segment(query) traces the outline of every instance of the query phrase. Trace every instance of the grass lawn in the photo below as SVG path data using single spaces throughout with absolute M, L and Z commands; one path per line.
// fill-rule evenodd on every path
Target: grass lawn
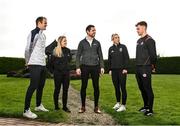
M 108 75 L 104 75 L 100 80 L 100 88 L 101 92 L 100 97 L 100 105 L 104 111 L 108 113 L 114 117 L 118 124 L 140 124 L 145 125 L 152 124 L 166 124 L 173 125 L 180 124 L 180 91 L 179 93 L 180 87 L 180 75 L 153 75 L 153 85 L 155 97 L 154 111 L 155 113 L 153 117 L 146 117 L 141 113 L 137 111 L 143 105 L 142 100 L 134 75 L 128 75 L 127 84 L 128 99 L 127 100 L 127 111 L 122 113 L 115 112 L 112 108 L 115 103 L 115 99 L 114 88 L 112 84 L 111 77 Z M 4 75 L 0 75 L 0 116 L 5 117 L 15 117 L 22 118 L 22 114 L 24 105 L 24 96 L 27 88 L 29 84 L 29 80 L 21 78 L 8 78 Z M 36 112 L 38 115 L 38 120 L 42 121 L 55 122 L 67 122 L 68 115 L 62 111 L 56 112 L 54 111 L 53 98 L 52 99 L 54 86 L 53 84 L 53 80 L 47 79 L 45 89 L 44 87 L 43 102 L 44 106 L 51 110 L 48 113 Z M 87 93 L 89 98 L 93 99 L 93 93 L 91 81 L 88 86 Z M 80 80 L 74 80 L 70 82 L 75 88 L 79 90 L 81 84 Z M 35 93 L 34 93 L 31 104 L 31 109 L 33 112 L 35 105 Z
M 128 95 L 127 102 L 127 111 L 125 112 L 119 113 L 115 112 L 112 108 L 113 106 L 116 102 L 115 97 L 114 88 L 112 84 L 111 77 L 108 75 L 104 75 L 100 80 L 100 88 L 101 92 L 100 97 L 100 105 L 104 111 L 108 113 L 114 117 L 118 124 L 134 124 L 147 125 L 151 124 L 152 125 L 156 124 L 163 125 L 167 124 L 170 125 L 175 125 L 180 124 L 180 75 L 153 75 L 153 87 L 155 96 L 154 109 L 155 114 L 151 117 L 146 117 L 141 113 L 137 111 L 143 105 L 141 96 L 137 85 L 136 80 L 134 75 L 128 75 L 127 84 L 127 91 Z M 88 82 L 90 82 L 88 86 L 87 92 L 87 96 L 93 99 L 93 93 L 91 81 Z M 79 80 L 76 80 L 71 82 L 73 86 L 74 87 L 79 90 L 81 85 Z
M 5 117 L 15 117 L 22 118 L 22 116 L 24 105 L 24 100 L 26 91 L 29 84 L 29 79 L 17 78 L 8 78 L 4 75 L 1 75 L 0 78 L 0 116 Z M 46 84 L 44 89 L 43 98 L 43 104 L 46 108 L 50 110 L 50 112 L 34 112 L 38 115 L 38 119 L 36 119 L 42 121 L 55 122 L 66 122 L 68 116 L 62 111 L 61 110 L 57 112 L 55 110 L 54 112 L 53 97 L 53 89 L 54 87 L 53 80 L 51 80 L 47 79 Z M 34 94 L 31 103 L 31 110 L 34 111 L 35 103 L 35 92 Z

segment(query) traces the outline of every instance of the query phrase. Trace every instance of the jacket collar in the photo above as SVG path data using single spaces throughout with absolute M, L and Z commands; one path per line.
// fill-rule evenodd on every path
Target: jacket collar
M 93 37 L 92 44 L 96 42 L 96 39 L 94 38 Z M 86 37 L 84 40 L 89 43 Z
M 114 44 L 113 43 L 113 47 L 119 47 L 121 44 L 120 43 L 116 45 Z

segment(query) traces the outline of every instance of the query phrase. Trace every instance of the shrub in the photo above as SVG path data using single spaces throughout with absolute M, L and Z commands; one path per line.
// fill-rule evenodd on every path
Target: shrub
M 161 74 L 180 74 L 180 57 L 160 57 L 162 58 L 158 58 L 156 66 L 156 73 Z M 135 63 L 135 59 L 130 59 L 128 67 L 128 73 L 130 73 L 134 74 L 135 72 L 135 67 L 136 67 Z M 107 74 L 108 67 L 107 60 L 104 61 L 105 67 L 105 71 Z
M 156 73 L 161 74 L 180 74 L 180 57 L 160 57 L 162 58 L 158 58 L 157 65 L 156 69 L 157 67 Z M 0 57 L 0 74 L 6 74 L 11 71 L 16 71 L 21 70 L 25 68 L 24 66 L 25 62 L 24 58 L 14 58 L 4 57 Z M 129 64 L 128 73 L 135 73 L 135 59 L 130 59 Z M 107 60 L 104 60 L 105 70 L 106 74 L 108 71 L 108 65 Z M 76 69 L 75 62 L 74 60 L 72 63 L 71 61 L 71 70 L 75 70 Z
M 25 62 L 24 58 L 16 58 L 4 57 L 0 57 L 0 74 L 5 74 L 10 71 L 16 71 L 20 69 L 24 69 L 25 63 Z

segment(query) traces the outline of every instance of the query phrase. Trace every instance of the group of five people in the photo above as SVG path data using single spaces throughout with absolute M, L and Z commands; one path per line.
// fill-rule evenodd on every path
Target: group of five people
M 25 51 L 25 56 L 26 64 L 30 71 L 30 84 L 27 90 L 25 98 L 25 104 L 23 116 L 31 119 L 37 118 L 37 115 L 30 110 L 30 104 L 33 93 L 36 89 L 36 104 L 35 111 L 42 111 L 49 112 L 43 105 L 41 101 L 46 75 L 46 54 L 51 57 L 50 63 L 54 77 L 54 86 L 55 84 L 53 99 L 54 97 L 54 104 L 55 110 L 60 110 L 58 102 L 61 85 L 63 86 L 62 101 L 63 105 L 62 109 L 66 112 L 71 113 L 70 109 L 67 107 L 68 91 L 70 80 L 70 63 L 72 56 L 69 48 L 67 48 L 67 40 L 66 36 L 61 36 L 56 40 L 49 45 L 50 46 L 45 47 L 45 35 L 43 34 L 43 30 L 46 30 L 47 23 L 47 19 L 44 17 L 38 17 L 36 20 L 36 28 L 30 33 Z M 81 76 L 81 88 L 80 92 L 81 100 L 81 106 L 78 113 L 84 113 L 86 110 L 86 90 L 88 83 L 89 76 L 91 77 L 94 91 L 94 112 L 100 114 L 101 112 L 98 104 L 100 92 L 99 87 L 99 77 L 104 74 L 104 64 L 102 51 L 100 42 L 95 39 L 96 29 L 94 25 L 87 25 L 86 30 L 87 36 L 79 43 L 76 56 L 76 73 Z M 145 113 L 145 115 L 149 116 L 153 114 L 153 106 L 154 96 L 151 84 L 151 73 L 155 71 L 156 61 L 157 59 L 155 42 L 146 32 L 147 28 L 147 24 L 144 20 L 136 24 L 137 32 L 140 38 L 137 42 L 136 53 L 136 77 L 138 84 L 139 88 L 141 92 L 144 103 L 143 107 L 138 110 Z M 115 89 L 115 94 L 117 103 L 112 107 L 118 112 L 125 111 L 126 109 L 127 92 L 126 89 L 126 81 L 128 70 L 128 66 L 129 56 L 128 51 L 126 46 L 120 42 L 120 36 L 115 33 L 111 37 L 113 44 L 109 49 L 108 54 L 108 67 L 109 73 L 112 77 L 112 81 Z

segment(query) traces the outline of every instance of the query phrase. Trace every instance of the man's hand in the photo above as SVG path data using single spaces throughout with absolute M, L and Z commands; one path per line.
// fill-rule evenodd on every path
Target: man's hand
M 76 68 L 76 71 L 77 75 L 81 75 L 81 71 L 79 67 L 77 70 Z
M 110 69 L 109 74 L 110 75 L 112 75 L 112 71 Z
M 127 74 L 129 72 L 125 69 L 123 69 L 122 74 Z
M 28 69 L 28 64 L 25 64 L 25 68 Z
M 101 77 L 104 73 L 104 68 L 101 68 L 100 73 Z
M 155 65 L 152 64 L 152 73 L 155 73 L 156 72 Z

